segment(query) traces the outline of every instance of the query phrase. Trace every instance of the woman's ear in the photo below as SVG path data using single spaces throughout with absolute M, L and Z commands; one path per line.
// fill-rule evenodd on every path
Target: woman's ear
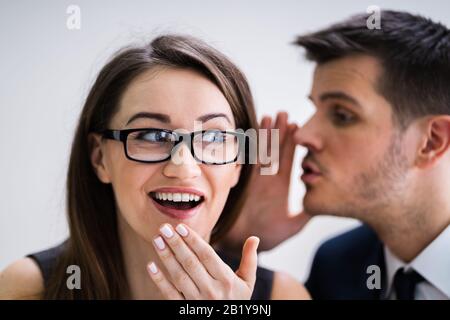
M 450 116 L 443 115 L 433 117 L 429 120 L 426 129 L 426 134 L 424 137 L 420 147 L 416 163 L 418 166 L 423 168 L 429 166 L 433 164 L 438 160 L 449 150 L 450 142 Z
M 90 159 L 94 170 L 100 181 L 106 184 L 111 182 L 110 176 L 107 169 L 105 165 L 105 160 L 102 148 L 102 143 L 100 134 L 95 133 L 89 133 L 88 138 L 88 144 L 90 155 Z
M 242 164 L 236 164 L 235 171 L 234 169 L 233 175 L 233 179 L 232 183 L 231 188 L 235 187 L 239 181 L 240 176 L 242 168 Z

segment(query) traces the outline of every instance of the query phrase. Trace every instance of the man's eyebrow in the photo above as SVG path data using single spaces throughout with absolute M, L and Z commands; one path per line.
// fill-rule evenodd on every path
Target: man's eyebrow
M 339 91 L 331 91 L 333 92 L 328 92 L 324 93 L 319 96 L 320 101 L 323 102 L 329 99 L 338 99 L 343 100 L 349 102 L 358 107 L 361 107 L 361 105 L 358 101 L 358 100 L 351 96 L 343 92 Z M 308 97 L 310 100 L 314 102 L 313 96 L 309 95 Z
M 214 118 L 219 118 L 217 117 L 225 118 L 231 125 L 231 121 L 227 115 L 223 113 L 211 113 L 202 116 L 196 119 L 199 120 L 202 122 L 205 122 L 210 120 Z
M 128 121 L 126 124 L 127 125 L 131 123 L 133 121 L 140 118 L 144 118 L 153 119 L 159 121 L 163 123 L 170 123 L 170 117 L 167 115 L 159 113 L 141 112 L 134 114 Z

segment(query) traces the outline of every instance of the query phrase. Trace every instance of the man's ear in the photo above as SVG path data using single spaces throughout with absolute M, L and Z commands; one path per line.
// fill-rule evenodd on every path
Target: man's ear
M 423 138 L 419 151 L 416 163 L 418 166 L 423 168 L 432 165 L 444 155 L 448 151 L 450 144 L 450 116 L 444 115 L 439 116 L 435 116 L 428 120 L 426 128 L 426 134 Z
M 110 177 L 105 165 L 105 160 L 101 146 L 102 145 L 101 136 L 96 133 L 89 133 L 88 138 L 88 144 L 90 155 L 91 164 L 94 170 L 100 181 L 106 184 L 111 182 Z

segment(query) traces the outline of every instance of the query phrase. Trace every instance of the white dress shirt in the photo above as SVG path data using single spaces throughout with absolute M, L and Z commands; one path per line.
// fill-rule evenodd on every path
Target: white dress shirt
M 394 276 L 398 269 L 404 267 L 406 271 L 413 269 L 421 275 L 426 280 L 417 284 L 414 295 L 415 300 L 450 300 L 450 225 L 414 259 L 410 263 L 406 264 L 392 253 L 387 246 L 384 246 L 387 280 L 387 289 L 385 298 L 390 299 L 396 299 L 393 284 Z

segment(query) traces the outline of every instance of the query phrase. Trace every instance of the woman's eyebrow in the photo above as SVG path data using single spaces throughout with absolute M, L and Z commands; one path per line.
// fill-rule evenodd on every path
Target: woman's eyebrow
M 227 122 L 231 124 L 231 122 L 229 118 L 226 114 L 222 113 L 211 113 L 202 116 L 196 119 L 199 120 L 202 122 L 206 122 L 212 119 L 220 117 L 224 118 L 228 121 Z
M 163 123 L 170 123 L 171 121 L 170 117 L 168 115 L 160 113 L 143 112 L 139 112 L 134 115 L 130 118 L 126 124 L 127 125 L 131 123 L 133 121 L 140 118 L 144 118 L 153 119 L 159 121 Z M 231 124 L 231 122 L 229 118 L 226 114 L 222 113 L 209 113 L 211 114 L 206 114 L 196 119 L 202 122 L 206 122 L 212 119 L 217 118 L 219 117 L 224 118 Z
M 131 117 L 126 124 L 127 125 L 131 123 L 133 121 L 140 118 L 146 118 L 153 119 L 159 121 L 163 123 L 170 123 L 170 117 L 167 115 L 159 113 L 141 112 L 139 112 Z

